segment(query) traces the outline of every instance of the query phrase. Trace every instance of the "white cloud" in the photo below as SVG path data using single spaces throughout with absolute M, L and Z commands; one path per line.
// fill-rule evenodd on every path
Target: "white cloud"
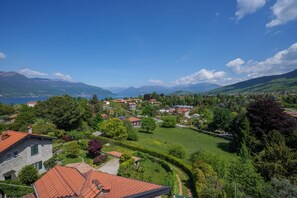
M 57 72 L 53 74 L 55 75 L 54 76 L 58 79 L 68 81 L 73 81 L 72 77 L 70 75 L 66 75 L 62 73 L 58 72 Z
M 239 72 L 240 72 L 241 68 L 241 66 L 245 63 L 241 58 L 237 58 L 227 63 L 226 66 L 232 68 L 234 71 Z
M 237 10 L 235 14 L 235 15 L 237 18 L 237 20 L 239 20 L 243 18 L 246 14 L 250 14 L 255 12 L 258 9 L 264 6 L 266 2 L 266 0 L 237 0 Z
M 285 73 L 291 71 L 295 69 L 297 69 L 297 43 L 295 43 L 292 45 L 287 49 L 280 51 L 273 56 L 259 62 L 251 61 L 243 65 L 240 65 L 235 71 L 238 73 L 243 73 L 247 74 L 248 77 L 251 78 L 267 75 L 272 75 Z M 230 61 L 228 64 L 233 61 Z
M 6 55 L 2 52 L 0 52 L 0 60 L 3 59 L 7 58 L 6 57 Z
M 217 83 L 221 81 L 225 78 L 226 73 L 222 71 L 209 70 L 205 69 L 202 69 L 197 72 L 193 74 L 183 77 L 180 78 L 175 81 L 175 84 L 191 84 L 200 83 L 204 82 Z
M 33 77 L 42 76 L 46 76 L 49 74 L 41 72 L 32 70 L 27 68 L 25 68 L 20 70 L 19 69 L 18 73 L 22 74 L 28 77 Z
M 274 17 L 274 19 L 265 26 L 269 28 L 284 24 L 290 21 L 297 19 L 297 1 L 295 0 L 277 0 L 277 2 L 271 7 Z
M 153 84 L 164 85 L 164 82 L 160 80 L 157 80 L 152 79 L 148 80 L 148 82 Z

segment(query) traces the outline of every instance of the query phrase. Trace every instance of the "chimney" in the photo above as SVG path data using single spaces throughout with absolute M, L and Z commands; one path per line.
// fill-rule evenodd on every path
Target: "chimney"
M 32 134 L 32 126 L 30 126 L 32 125 L 28 126 L 28 133 Z

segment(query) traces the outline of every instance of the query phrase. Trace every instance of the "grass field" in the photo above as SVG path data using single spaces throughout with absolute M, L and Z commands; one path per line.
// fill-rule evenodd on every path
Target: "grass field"
M 186 159 L 189 159 L 190 155 L 195 152 L 199 150 L 203 150 L 220 158 L 225 158 L 228 162 L 237 158 L 236 154 L 229 151 L 228 146 L 229 141 L 221 138 L 215 137 L 195 131 L 190 129 L 184 128 L 165 128 L 157 127 L 153 133 L 146 133 L 139 130 L 138 135 L 139 136 L 138 141 L 132 142 L 135 144 L 165 153 L 167 153 L 170 145 L 175 144 L 179 144 L 183 146 L 186 151 Z

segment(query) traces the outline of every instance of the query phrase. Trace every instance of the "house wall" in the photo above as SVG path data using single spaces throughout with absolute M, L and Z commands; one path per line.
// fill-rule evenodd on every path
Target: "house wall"
M 42 140 L 38 138 L 28 138 L 30 139 L 26 139 L 22 142 L 12 147 L 8 150 L 3 153 L 1 153 L 0 160 L 0 180 L 4 180 L 4 176 L 9 172 L 13 171 L 14 172 L 7 174 L 12 176 L 13 180 L 24 165 L 29 165 L 42 161 L 42 167 L 43 168 L 38 171 L 41 173 L 45 171 L 45 169 L 43 165 L 43 162 L 47 160 L 52 157 L 52 141 L 50 140 Z M 31 145 L 36 145 L 34 144 L 38 144 L 38 154 L 31 156 Z M 12 154 L 12 158 L 8 159 L 7 160 L 7 156 L 8 152 Z M 15 158 L 14 156 L 14 152 L 18 150 L 18 154 Z

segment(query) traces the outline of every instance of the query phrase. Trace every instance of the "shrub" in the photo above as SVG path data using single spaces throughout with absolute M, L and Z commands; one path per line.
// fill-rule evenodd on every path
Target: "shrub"
M 162 127 L 171 128 L 175 127 L 177 119 L 177 118 L 176 116 L 168 115 L 167 116 L 163 116 L 162 118 L 163 122 L 162 123 Z
M 89 153 L 91 156 L 95 156 L 100 155 L 102 147 L 103 147 L 102 143 L 97 139 L 93 139 L 88 142 L 88 147 L 87 149 Z
M 73 140 L 73 138 L 72 137 L 68 135 L 65 135 L 61 138 L 66 142 L 68 142 Z
M 184 149 L 181 145 L 175 145 L 171 146 L 171 147 L 168 152 L 170 156 L 171 155 L 174 156 L 178 158 L 183 159 L 185 157 L 185 153 L 186 153 Z
M 18 180 L 7 180 L 5 181 L 0 181 L 0 192 L 4 193 L 6 196 L 7 197 L 23 197 L 23 196 L 28 194 L 34 192 L 34 191 L 33 187 L 26 186 L 22 186 L 25 184 L 23 184 Z M 11 185 L 6 185 L 8 184 L 13 184 Z
M 73 141 L 74 142 L 70 142 L 66 145 L 65 150 L 65 151 L 67 155 L 67 157 L 74 158 L 78 157 L 79 151 L 80 151 L 80 147 L 77 142 Z
M 56 164 L 56 156 L 54 156 L 52 157 L 43 163 L 44 166 L 47 170 L 53 168 Z
M 120 158 L 120 163 L 122 163 L 127 161 L 131 159 L 132 159 L 132 154 L 127 152 L 125 153 L 123 153 Z
M 18 175 L 19 178 L 22 183 L 29 186 L 30 185 L 38 179 L 38 172 L 36 168 L 32 165 L 27 165 L 23 167 L 20 171 Z
M 133 131 L 129 131 L 128 134 L 128 138 L 126 139 L 133 141 L 137 141 L 138 140 L 138 136 L 135 130 L 131 130 Z
M 93 159 L 93 163 L 97 165 L 102 163 L 106 162 L 108 157 L 106 156 L 108 155 L 103 154 L 101 155 L 100 155 L 96 157 Z
M 79 146 L 80 144 L 81 149 L 86 150 L 87 150 L 88 146 L 88 144 L 89 140 L 87 139 L 82 139 L 78 141 Z

